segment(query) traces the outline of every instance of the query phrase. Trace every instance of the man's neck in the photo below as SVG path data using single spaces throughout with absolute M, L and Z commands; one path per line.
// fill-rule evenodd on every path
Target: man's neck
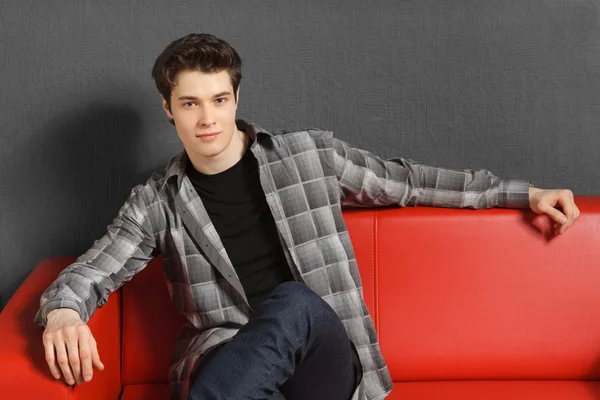
M 228 148 L 218 155 L 211 157 L 196 157 L 188 152 L 189 158 L 195 169 L 204 174 L 209 175 L 217 174 L 230 168 L 238 162 L 244 156 L 249 144 L 249 137 L 245 132 L 241 131 L 236 128 Z

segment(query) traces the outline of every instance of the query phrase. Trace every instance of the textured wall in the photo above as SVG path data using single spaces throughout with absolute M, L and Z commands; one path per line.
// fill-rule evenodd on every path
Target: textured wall
M 149 76 L 153 60 L 171 40 L 193 31 L 211 32 L 231 42 L 245 60 L 239 116 L 273 129 L 316 127 L 332 130 L 341 138 L 385 157 L 398 155 L 449 168 L 485 168 L 504 178 L 524 178 L 544 187 L 569 187 L 577 194 L 600 194 L 600 0 L 566 0 L 310 1 L 146 1 L 68 1 L 1 0 L 0 9 L 0 309 L 39 260 L 45 257 L 82 254 L 103 233 L 133 186 L 142 182 L 181 149 L 176 133 L 161 111 L 160 99 Z

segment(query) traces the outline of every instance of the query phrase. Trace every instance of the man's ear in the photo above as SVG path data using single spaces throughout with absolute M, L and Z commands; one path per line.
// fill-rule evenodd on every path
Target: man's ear
M 163 104 L 163 109 L 164 109 L 166 113 L 169 118 L 173 119 L 172 113 L 171 112 L 169 108 L 169 106 L 167 102 L 163 96 L 162 100 L 163 100 L 162 106 Z
M 235 99 L 236 97 L 236 107 L 237 109 L 237 105 L 239 104 L 239 98 L 240 88 L 238 85 L 238 90 L 237 88 Z

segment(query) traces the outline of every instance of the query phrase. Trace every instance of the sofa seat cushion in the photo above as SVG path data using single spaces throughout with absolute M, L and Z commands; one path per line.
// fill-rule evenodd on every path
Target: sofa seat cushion
M 449 400 L 504 400 L 508 399 L 515 400 L 596 400 L 600 399 L 600 381 L 438 381 L 436 382 L 396 382 L 390 395 L 385 399 L 398 400 L 436 400 L 440 399 Z
M 492 400 L 594 400 L 600 399 L 600 382 L 596 381 L 441 381 L 437 382 L 396 382 L 390 395 L 385 399 L 398 400 L 479 400 L 483 399 Z M 124 388 L 121 400 L 156 400 L 169 398 L 169 384 L 141 384 L 139 385 L 129 385 Z
M 165 383 L 166 384 L 144 384 L 128 385 L 124 387 L 120 400 L 162 400 L 170 398 L 169 385 Z

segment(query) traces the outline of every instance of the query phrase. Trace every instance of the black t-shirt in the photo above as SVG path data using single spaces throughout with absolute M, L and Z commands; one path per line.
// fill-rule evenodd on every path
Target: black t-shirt
M 248 148 L 241 160 L 225 171 L 209 176 L 196 170 L 191 162 L 187 163 L 186 173 L 199 195 L 234 267 L 240 279 L 251 307 L 254 308 L 263 301 L 274 287 L 283 282 L 294 279 L 282 249 L 277 229 L 260 183 L 258 163 L 251 150 L 249 142 Z

